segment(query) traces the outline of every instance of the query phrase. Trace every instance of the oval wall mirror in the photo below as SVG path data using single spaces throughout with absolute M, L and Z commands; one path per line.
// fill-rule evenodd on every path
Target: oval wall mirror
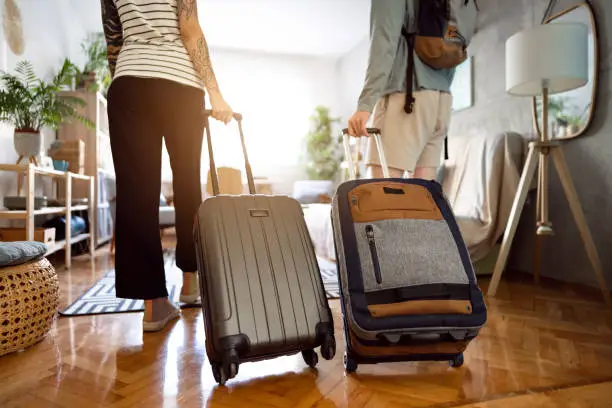
M 543 24 L 552 24 L 560 22 L 578 22 L 586 24 L 589 29 L 588 48 L 588 56 L 589 78 L 587 83 L 580 88 L 565 92 L 555 94 L 550 96 L 548 105 L 549 129 L 549 135 L 551 139 L 559 140 L 575 138 L 583 134 L 588 128 L 592 119 L 596 97 L 599 62 L 598 41 L 597 27 L 592 6 L 587 2 L 582 2 L 546 19 Z M 536 130 L 540 135 L 542 124 L 542 101 L 540 96 L 533 98 L 533 114 Z

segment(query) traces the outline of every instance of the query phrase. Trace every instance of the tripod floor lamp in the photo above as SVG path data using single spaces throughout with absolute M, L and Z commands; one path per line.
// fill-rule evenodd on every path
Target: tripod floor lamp
M 488 296 L 495 296 L 510 250 L 524 205 L 538 165 L 537 235 L 552 235 L 554 230 L 548 214 L 548 168 L 551 157 L 559 177 L 597 281 L 605 301 L 608 305 L 612 304 L 603 274 L 601 262 L 560 144 L 549 139 L 548 130 L 548 95 L 578 88 L 586 84 L 588 80 L 588 29 L 586 25 L 577 23 L 556 23 L 542 25 L 516 34 L 508 39 L 506 45 L 506 89 L 508 93 L 519 96 L 542 96 L 542 129 L 536 141 L 530 142 L 527 156 L 504 235 L 501 248 L 488 291 Z

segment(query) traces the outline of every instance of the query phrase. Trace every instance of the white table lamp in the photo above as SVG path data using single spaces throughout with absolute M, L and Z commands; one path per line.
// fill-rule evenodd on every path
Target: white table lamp
M 584 86 L 588 80 L 588 27 L 580 23 L 551 23 L 517 33 L 508 39 L 506 45 L 506 91 L 511 94 L 521 96 L 534 96 L 541 95 L 544 88 L 548 88 L 549 94 L 563 92 Z
M 563 92 L 584 86 L 588 81 L 588 26 L 578 23 L 550 23 L 520 32 L 509 38 L 506 43 L 506 91 L 512 95 L 532 97 L 542 95 L 542 130 L 537 141 L 531 142 L 504 236 L 500 252 L 488 292 L 488 296 L 495 296 L 525 202 L 539 161 L 538 199 L 537 205 L 537 235 L 553 235 L 552 225 L 548 218 L 548 160 L 551 155 L 582 238 L 601 290 L 607 304 L 612 304 L 603 276 L 602 266 L 564 157 L 559 144 L 548 139 L 548 95 Z

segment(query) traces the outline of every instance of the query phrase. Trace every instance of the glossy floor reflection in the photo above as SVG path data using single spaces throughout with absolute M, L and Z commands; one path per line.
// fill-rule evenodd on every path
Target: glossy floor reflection
M 124 314 L 60 318 L 47 339 L 29 350 L 0 358 L 0 407 L 278 407 L 444 407 L 467 406 L 492 408 L 505 407 L 612 407 L 612 312 L 603 308 L 596 291 L 545 281 L 538 289 L 530 280 L 506 274 L 497 299 L 489 301 L 490 322 L 468 349 L 464 367 L 455 370 L 444 363 L 401 363 L 370 366 L 362 365 L 356 375 L 345 376 L 342 362 L 343 343 L 338 301 L 332 301 L 338 344 L 338 354 L 332 362 L 320 358 L 318 370 L 310 370 L 299 355 L 241 365 L 238 376 L 225 387 L 216 387 L 205 353 L 202 315 L 198 309 L 185 310 L 182 318 L 162 332 L 142 335 L 141 314 Z M 62 307 L 68 304 L 113 265 L 105 248 L 97 254 L 95 269 L 87 258 L 76 261 L 72 271 L 58 270 L 62 284 Z

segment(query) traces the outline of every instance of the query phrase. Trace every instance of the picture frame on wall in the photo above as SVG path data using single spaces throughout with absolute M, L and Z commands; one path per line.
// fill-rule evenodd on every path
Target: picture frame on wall
M 473 85 L 472 56 L 469 56 L 465 61 L 456 68 L 454 78 L 451 86 L 452 102 L 452 111 L 454 112 L 463 110 L 472 107 L 473 103 Z

